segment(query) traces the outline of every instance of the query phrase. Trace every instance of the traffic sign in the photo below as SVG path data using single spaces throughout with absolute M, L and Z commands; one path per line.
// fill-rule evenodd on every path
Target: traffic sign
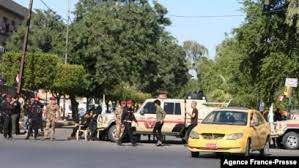
M 298 83 L 298 79 L 296 78 L 286 78 L 285 85 L 286 86 L 293 87 L 297 87 Z

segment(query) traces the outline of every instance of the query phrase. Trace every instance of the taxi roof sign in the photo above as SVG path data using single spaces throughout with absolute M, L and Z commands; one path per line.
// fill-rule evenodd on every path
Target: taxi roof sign
M 296 78 L 286 78 L 285 85 L 286 86 L 293 87 L 297 87 L 298 83 L 298 79 Z

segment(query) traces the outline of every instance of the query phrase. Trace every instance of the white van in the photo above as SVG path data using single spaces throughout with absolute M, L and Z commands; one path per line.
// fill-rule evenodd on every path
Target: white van
M 162 130 L 163 135 L 170 135 L 180 137 L 184 137 L 185 132 L 191 122 L 190 117 L 186 115 L 186 111 L 191 112 L 191 103 L 196 100 L 197 104 L 197 108 L 199 112 L 198 119 L 200 123 L 208 113 L 216 109 L 223 107 L 227 107 L 229 103 L 208 103 L 204 100 L 180 99 L 159 99 L 161 102 L 161 106 L 167 114 L 165 118 L 164 123 Z M 135 134 L 139 137 L 142 135 L 151 135 L 156 121 L 155 107 L 153 102 L 157 99 L 147 99 L 136 112 L 135 116 L 138 122 L 137 126 L 134 122 L 132 126 L 135 130 Z M 98 116 L 98 128 L 101 133 L 100 135 L 104 136 L 107 135 L 109 140 L 113 141 L 117 141 L 115 122 L 113 113 L 104 113 Z

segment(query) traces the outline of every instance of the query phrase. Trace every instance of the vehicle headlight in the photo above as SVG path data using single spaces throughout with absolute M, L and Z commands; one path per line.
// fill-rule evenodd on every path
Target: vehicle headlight
M 198 133 L 194 131 L 191 131 L 189 137 L 193 139 L 200 139 L 201 137 L 202 136 Z
M 227 134 L 225 138 L 229 140 L 234 140 L 239 139 L 243 137 L 243 133 L 235 133 L 231 134 Z

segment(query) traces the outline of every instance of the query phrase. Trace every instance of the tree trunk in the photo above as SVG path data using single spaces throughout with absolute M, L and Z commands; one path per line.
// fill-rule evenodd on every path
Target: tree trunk
M 76 99 L 75 95 L 71 94 L 70 95 L 71 105 L 72 113 L 72 117 L 75 122 L 78 122 L 79 121 L 78 110 L 78 106 L 79 104 L 76 100 Z

